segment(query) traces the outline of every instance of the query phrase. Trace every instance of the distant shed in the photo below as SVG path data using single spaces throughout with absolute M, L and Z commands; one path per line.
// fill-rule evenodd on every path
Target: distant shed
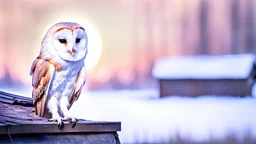
M 240 97 L 251 95 L 252 89 L 252 85 L 256 78 L 256 68 L 255 55 L 251 54 L 242 54 L 240 55 L 234 55 L 212 56 L 206 56 L 206 55 L 190 57 L 166 57 L 162 58 L 156 62 L 153 68 L 152 73 L 153 77 L 159 81 L 160 97 L 168 96 L 173 95 L 186 96 L 190 96 L 194 97 L 202 95 L 219 95 L 238 96 L 242 96 Z
M 35 115 L 34 108 L 32 105 L 32 99 L 25 97 L 4 92 L 0 91 L 0 143 L 69 143 L 104 144 L 120 144 L 119 138 L 117 132 L 117 131 L 121 131 L 121 122 L 92 121 L 79 119 L 74 128 L 69 122 L 64 122 L 64 127 L 60 129 L 57 126 L 57 122 L 50 122 L 46 119 Z

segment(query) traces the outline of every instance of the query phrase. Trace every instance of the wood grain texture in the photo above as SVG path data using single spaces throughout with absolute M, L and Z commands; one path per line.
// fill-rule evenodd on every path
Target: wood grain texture
M 238 96 L 242 97 L 251 95 L 251 90 L 252 90 L 251 86 L 248 82 L 247 79 L 219 79 L 221 80 L 213 79 L 209 79 L 205 80 L 199 79 L 180 79 L 174 80 L 176 79 L 169 80 L 165 80 L 161 79 L 160 81 L 159 79 L 160 93 L 160 97 L 176 95 L 181 96 L 190 96 L 195 97 L 205 95 L 209 95 L 230 96 Z
M 111 133 L 79 133 L 59 134 L 32 134 L 12 135 L 9 136 L 7 135 L 0 135 L 0 143 L 77 143 L 96 144 L 115 144 L 119 143 L 115 136 L 115 133 L 109 132 Z
M 0 102 L 6 102 L 4 103 L 14 104 L 28 106 L 32 106 L 33 104 L 33 102 L 32 98 L 30 98 L 26 97 L 13 94 L 1 91 L 0 92 Z

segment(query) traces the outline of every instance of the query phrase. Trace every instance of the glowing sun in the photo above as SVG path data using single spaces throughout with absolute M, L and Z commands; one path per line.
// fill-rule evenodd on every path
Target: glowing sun
M 94 67 L 97 63 L 100 57 L 101 53 L 102 46 L 101 44 L 101 40 L 99 35 L 97 31 L 91 24 L 87 23 L 80 23 L 85 29 L 87 33 L 88 37 L 88 53 L 86 58 L 85 63 L 87 70 L 88 70 Z

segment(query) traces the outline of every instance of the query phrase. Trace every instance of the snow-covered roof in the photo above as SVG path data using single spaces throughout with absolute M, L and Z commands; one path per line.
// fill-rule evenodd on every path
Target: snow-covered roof
M 251 72 L 253 67 L 253 63 L 255 63 L 255 55 L 251 54 L 241 54 L 239 55 L 233 55 L 213 56 L 203 55 L 199 56 L 183 57 L 164 57 L 157 61 L 156 62 L 152 71 L 152 75 L 156 78 L 161 79 L 243 79 L 249 76 Z

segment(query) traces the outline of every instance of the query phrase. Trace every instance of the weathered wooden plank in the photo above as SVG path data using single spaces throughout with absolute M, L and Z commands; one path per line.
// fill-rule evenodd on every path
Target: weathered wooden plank
M 64 127 L 61 129 L 58 128 L 57 123 L 53 122 L 48 122 L 50 123 L 40 123 L 24 124 L 20 124 L 14 125 L 14 124 L 2 126 L 0 126 L 0 135 L 3 134 L 18 134 L 37 133 L 64 133 L 83 132 L 110 132 L 121 131 L 121 123 L 119 122 L 78 122 L 72 129 L 72 124 L 66 123 L 64 123 Z
M 0 94 L 3 95 L 10 96 L 16 98 L 18 98 L 26 100 L 32 100 L 32 98 L 27 97 L 14 94 L 9 93 L 2 91 L 0 91 Z
M 0 135 L 0 143 L 77 143 L 96 144 L 119 144 L 118 141 L 119 143 L 118 137 L 116 138 L 114 132 L 109 132 L 107 133 L 76 133 L 56 134 L 30 134 L 12 135 L 14 134 L 6 135 Z
M 33 109 L 32 107 L 27 107 L 16 105 L 1 103 L 0 101 L 0 118 L 2 117 L 6 117 L 14 119 L 22 120 L 26 121 L 24 120 L 29 120 L 34 119 L 32 120 L 43 119 L 39 117 L 38 117 L 34 114 Z
M 13 97 L 6 95 L 0 94 L 1 99 L 2 98 L 14 100 L 14 97 Z
M 33 101 L 32 98 L 30 98 L 26 97 L 13 94 L 1 91 L 0 92 L 0 101 L 3 102 L 11 104 L 15 104 L 13 103 L 24 105 L 31 106 L 33 105 Z
M 5 102 L 6 103 L 13 104 L 14 102 L 14 100 L 10 99 L 8 99 L 0 97 L 0 102 Z

